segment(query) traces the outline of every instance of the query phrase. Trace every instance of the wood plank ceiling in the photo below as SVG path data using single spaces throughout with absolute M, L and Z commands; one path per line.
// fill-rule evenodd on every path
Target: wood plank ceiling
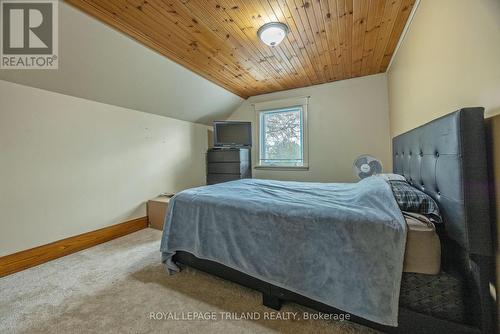
M 243 98 L 260 94 L 318 84 L 384 72 L 388 65 L 413 6 L 414 0 L 104 0 L 65 0 L 73 5 L 167 57 Z M 272 48 L 261 42 L 256 34 L 259 27 L 270 21 L 279 21 L 287 24 L 291 31 L 279 46 Z

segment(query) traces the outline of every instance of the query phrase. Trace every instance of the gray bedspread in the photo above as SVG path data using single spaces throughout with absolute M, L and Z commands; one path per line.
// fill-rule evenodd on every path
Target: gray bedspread
M 385 181 L 377 177 L 369 177 L 357 183 L 325 183 L 289 182 L 247 179 L 190 189 L 178 193 L 170 202 L 161 244 L 162 259 L 171 273 L 180 270 L 171 259 L 177 250 L 186 251 L 200 258 L 215 261 L 267 282 L 292 291 L 358 316 L 386 325 L 397 326 L 399 292 L 402 273 L 406 236 L 406 224 L 389 186 Z

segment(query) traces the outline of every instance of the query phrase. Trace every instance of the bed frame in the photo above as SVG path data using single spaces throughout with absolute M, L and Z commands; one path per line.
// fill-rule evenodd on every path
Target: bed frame
M 430 122 L 393 139 L 393 168 L 394 172 L 405 176 L 414 186 L 428 194 L 438 202 L 443 215 L 444 227 L 440 232 L 442 247 L 442 270 L 457 272 L 462 278 L 466 287 L 463 296 L 469 320 L 467 325 L 440 319 L 402 307 L 399 308 L 398 327 L 384 326 L 350 314 L 350 320 L 387 333 L 496 333 L 496 303 L 490 292 L 490 286 L 494 281 L 494 269 L 492 239 L 492 223 L 490 219 L 488 171 L 487 167 L 484 108 L 465 108 Z M 174 257 L 174 261 L 235 282 L 262 292 L 264 305 L 279 310 L 283 301 L 294 302 L 325 313 L 333 314 L 346 313 L 342 311 L 250 276 L 216 262 L 200 259 L 187 252 L 179 251 Z

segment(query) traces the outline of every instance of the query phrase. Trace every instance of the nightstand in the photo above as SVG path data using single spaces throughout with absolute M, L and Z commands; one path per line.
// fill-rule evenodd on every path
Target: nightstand
M 170 200 L 172 196 L 160 196 L 155 198 L 148 201 L 147 204 L 147 210 L 149 223 L 149 227 L 160 230 L 163 230 L 163 227 L 168 206 Z

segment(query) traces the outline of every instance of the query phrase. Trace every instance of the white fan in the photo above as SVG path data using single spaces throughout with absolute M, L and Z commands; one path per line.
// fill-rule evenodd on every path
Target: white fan
M 361 155 L 354 161 L 353 166 L 353 171 L 354 175 L 361 179 L 377 174 L 381 173 L 383 168 L 382 164 L 379 160 L 372 156 L 368 155 Z

